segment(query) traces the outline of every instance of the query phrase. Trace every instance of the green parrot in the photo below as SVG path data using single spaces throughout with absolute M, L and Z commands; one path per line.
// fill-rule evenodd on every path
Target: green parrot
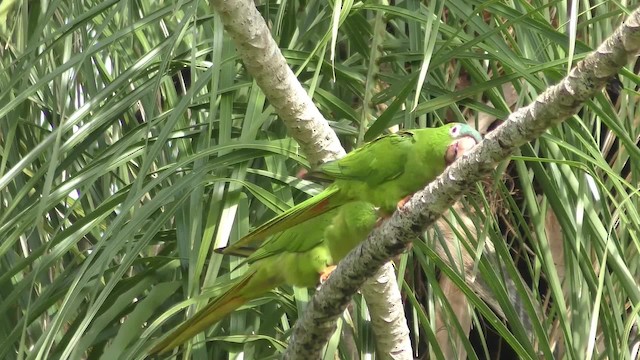
M 474 145 L 482 140 L 481 135 L 469 125 L 462 123 L 450 123 L 436 128 L 412 129 L 382 136 L 348 154 L 343 158 L 323 164 L 311 175 L 334 182 L 319 194 L 293 207 L 263 224 L 237 242 L 219 251 L 225 254 L 232 254 L 254 242 L 259 241 L 293 226 L 299 224 L 351 201 L 361 200 L 379 207 L 383 215 L 389 215 L 395 210 L 399 202 L 404 201 L 412 194 L 436 178 L 450 164 L 462 155 L 465 146 Z
M 286 284 L 301 287 L 313 287 L 326 279 L 337 263 L 353 248 L 368 235 L 375 225 L 378 217 L 376 208 L 371 204 L 356 200 L 334 209 L 301 224 L 292 227 L 268 239 L 246 259 L 250 266 L 245 274 L 237 279 L 224 293 L 187 320 L 150 350 L 150 354 L 163 353 L 173 349 L 217 322 L 250 300 L 257 298 L 276 287 Z

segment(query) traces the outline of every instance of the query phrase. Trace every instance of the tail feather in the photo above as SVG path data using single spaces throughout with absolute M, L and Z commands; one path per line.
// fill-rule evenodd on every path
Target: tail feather
M 250 298 L 246 297 L 242 290 L 246 288 L 256 272 L 254 271 L 246 275 L 222 295 L 199 311 L 192 317 L 188 319 L 150 350 L 149 355 L 164 353 L 180 345 L 217 322 L 247 302 Z
M 281 214 L 273 218 L 257 228 L 233 244 L 217 251 L 224 254 L 236 254 L 243 253 L 242 249 L 255 242 L 261 241 L 272 235 L 276 234 L 301 223 L 335 208 L 342 204 L 338 201 L 335 201 L 334 197 L 338 192 L 338 187 L 330 187 L 321 193 L 295 206 Z

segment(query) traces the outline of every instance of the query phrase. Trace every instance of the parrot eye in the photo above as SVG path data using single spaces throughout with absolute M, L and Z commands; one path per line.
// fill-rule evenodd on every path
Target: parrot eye
M 454 137 L 457 137 L 459 135 L 461 127 L 459 126 L 461 125 L 454 125 L 450 130 L 450 135 Z

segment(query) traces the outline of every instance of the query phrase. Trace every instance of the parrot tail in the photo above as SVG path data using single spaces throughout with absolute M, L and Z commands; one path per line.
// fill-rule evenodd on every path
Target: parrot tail
M 252 298 L 245 296 L 247 286 L 257 272 L 251 270 L 223 294 L 207 305 L 183 323 L 168 336 L 163 339 L 150 350 L 149 355 L 160 354 L 164 353 L 180 345 L 217 322 L 244 304 Z
M 330 186 L 321 193 L 298 204 L 281 214 L 264 223 L 236 242 L 224 248 L 216 249 L 216 252 L 228 255 L 241 255 L 248 246 L 254 242 L 263 240 L 272 235 L 276 234 L 340 206 L 343 203 L 334 196 L 339 193 L 339 188 L 334 186 Z

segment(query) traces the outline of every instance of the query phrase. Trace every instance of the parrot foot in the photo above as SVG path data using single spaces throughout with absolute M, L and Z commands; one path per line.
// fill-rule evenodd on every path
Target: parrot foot
M 297 172 L 296 177 L 299 179 L 304 180 L 306 176 L 309 172 L 307 169 L 303 168 L 302 168 Z
M 410 200 L 413 195 L 414 194 L 411 194 L 406 196 L 397 203 L 397 211 L 402 212 L 404 211 L 403 208 L 406 203 Z
M 328 279 L 331 274 L 336 268 L 338 266 L 334 265 L 327 266 L 324 271 L 320 273 L 320 284 L 323 284 Z

